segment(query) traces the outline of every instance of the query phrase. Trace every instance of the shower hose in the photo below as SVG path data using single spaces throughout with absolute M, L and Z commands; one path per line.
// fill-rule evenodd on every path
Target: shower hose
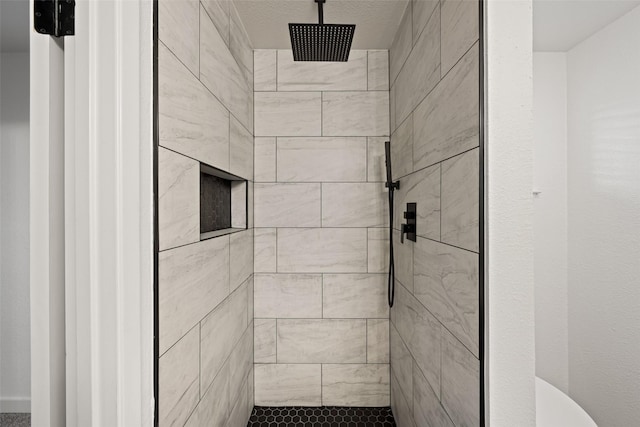
M 389 201 L 389 263 L 388 286 L 388 301 L 389 307 L 393 307 L 394 302 L 395 284 L 395 271 L 394 256 L 393 233 L 394 207 L 394 186 L 390 184 L 388 193 Z

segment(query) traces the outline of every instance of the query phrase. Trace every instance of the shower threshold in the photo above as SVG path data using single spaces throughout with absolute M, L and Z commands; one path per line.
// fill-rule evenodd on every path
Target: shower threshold
M 271 407 L 255 406 L 250 417 L 247 427 L 395 427 L 396 424 L 390 407 L 337 407 L 333 406 L 315 407 Z

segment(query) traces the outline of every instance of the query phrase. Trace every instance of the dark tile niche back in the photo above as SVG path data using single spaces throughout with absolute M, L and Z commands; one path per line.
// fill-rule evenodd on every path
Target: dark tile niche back
M 224 229 L 231 228 L 231 181 L 216 176 L 201 172 L 200 177 L 200 232 L 203 233 Z

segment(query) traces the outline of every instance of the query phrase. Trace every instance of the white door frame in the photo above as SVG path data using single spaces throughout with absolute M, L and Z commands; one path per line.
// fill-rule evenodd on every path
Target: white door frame
M 76 4 L 76 35 L 64 39 L 64 161 L 59 157 L 61 148 L 48 142 L 51 127 L 40 119 L 52 109 L 33 107 L 42 91 L 32 89 L 31 175 L 32 227 L 32 312 L 37 321 L 32 323 L 32 389 L 43 396 L 32 399 L 33 426 L 153 426 L 154 355 L 153 350 L 153 144 L 152 136 L 153 54 L 153 4 L 151 0 L 79 0 Z M 36 368 L 59 363 L 50 352 L 35 351 L 45 338 L 56 347 L 65 340 L 43 332 L 45 307 L 55 305 L 59 315 L 61 293 L 64 297 L 66 375 L 57 385 L 64 382 L 66 400 L 56 395 Z M 37 274 L 53 260 L 58 266 L 62 257 L 64 265 L 64 289 L 55 288 L 52 275 Z M 43 47 L 55 43 L 50 37 L 32 33 L 32 57 L 48 63 Z M 53 163 L 59 168 L 63 162 L 64 198 L 42 166 Z M 42 238 L 64 229 L 63 253 L 43 247 Z M 42 195 L 59 211 L 63 202 L 64 222 L 53 223 Z M 46 77 L 48 72 L 35 70 L 32 62 L 32 84 Z M 59 408 L 61 398 L 64 410 L 53 418 L 51 404 Z M 40 88 L 58 97 L 53 86 Z M 51 368 L 48 375 L 61 371 Z

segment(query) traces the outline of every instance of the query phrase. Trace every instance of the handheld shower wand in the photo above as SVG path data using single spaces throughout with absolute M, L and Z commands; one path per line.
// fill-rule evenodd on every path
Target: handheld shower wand
M 389 307 L 392 307 L 394 303 L 395 285 L 395 269 L 394 258 L 393 235 L 394 205 L 394 194 L 395 190 L 400 188 L 399 181 L 394 182 L 392 176 L 390 141 L 385 141 L 385 160 L 387 181 L 384 186 L 388 188 L 389 206 L 389 258 L 388 293 L 388 301 Z

